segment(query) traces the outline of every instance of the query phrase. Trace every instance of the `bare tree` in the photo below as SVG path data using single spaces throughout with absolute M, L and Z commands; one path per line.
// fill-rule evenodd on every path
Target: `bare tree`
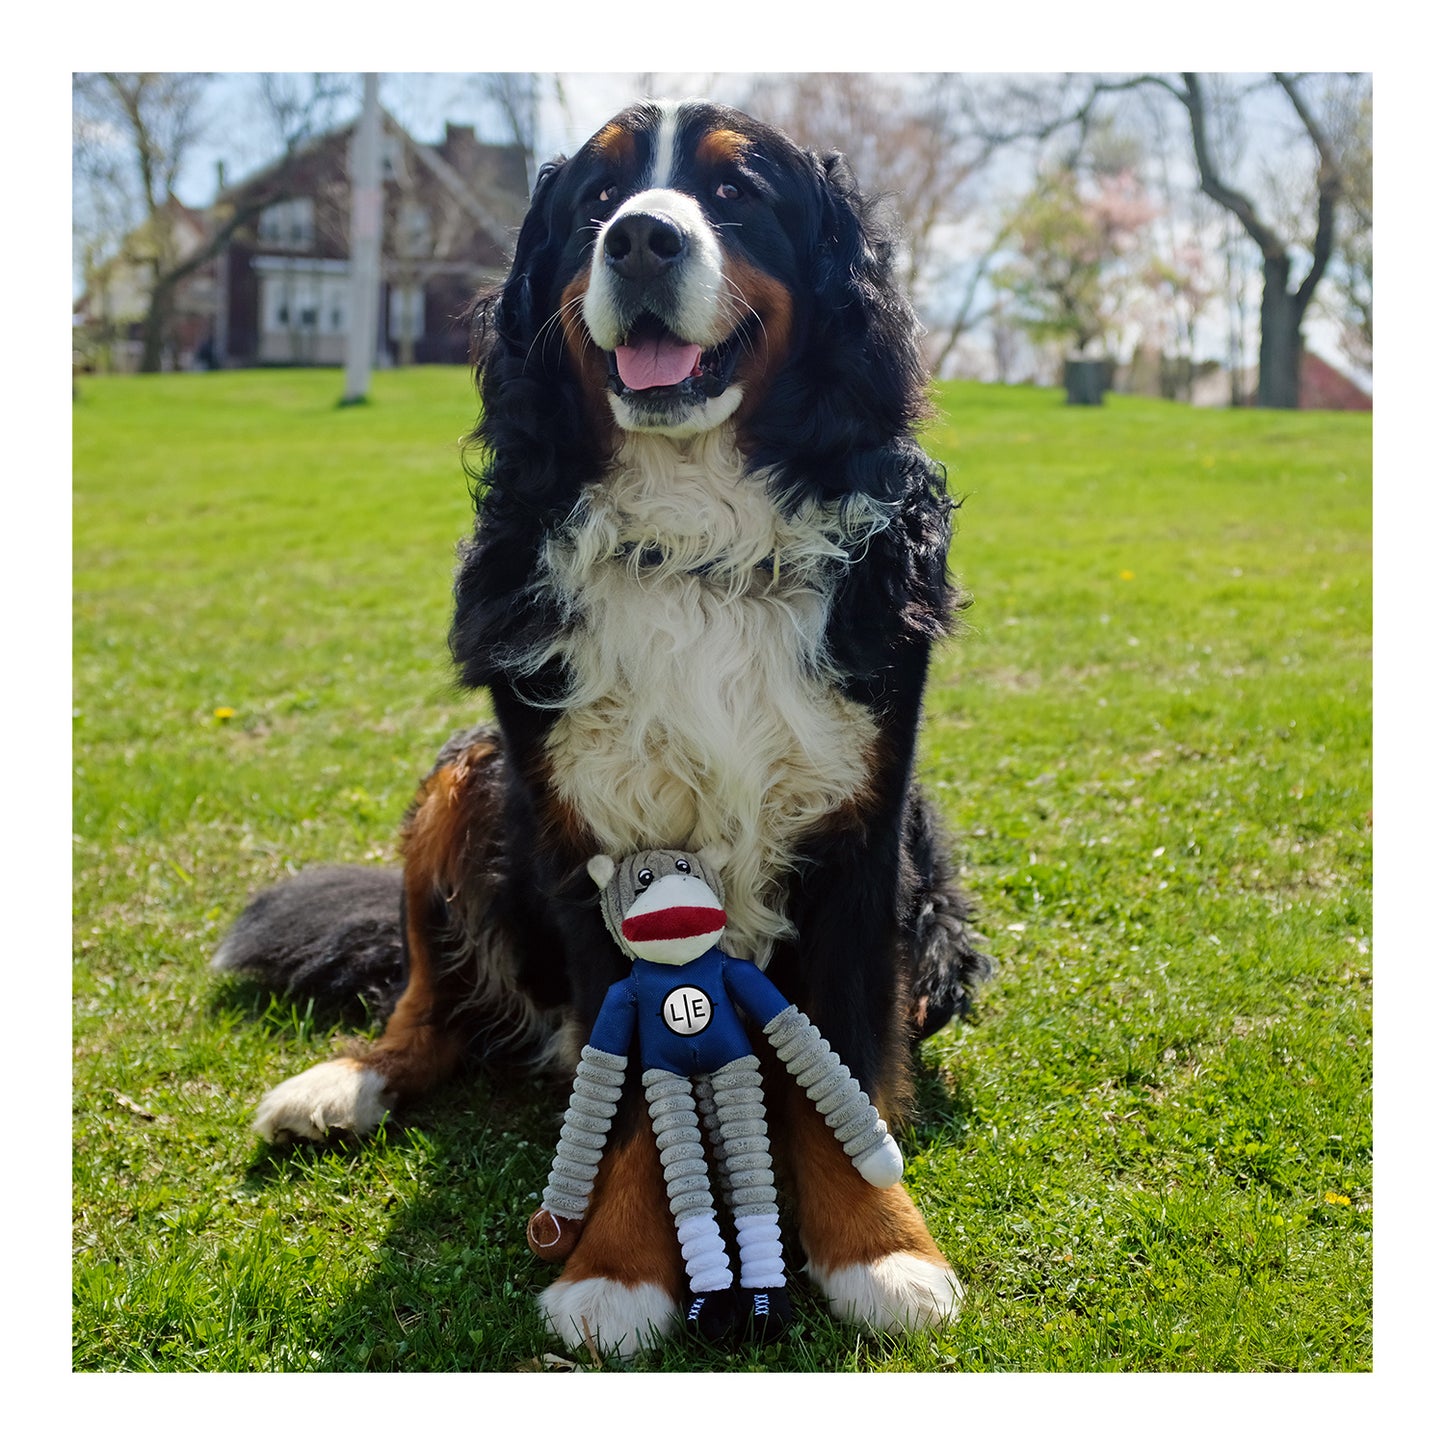
M 891 208 L 901 235 L 900 280 L 915 306 L 941 336 L 930 357 L 937 369 L 988 310 L 978 302 L 982 281 L 1003 237 L 992 229 L 980 237 L 972 214 L 973 183 L 1001 143 L 983 131 L 967 77 L 955 74 L 885 75 L 849 72 L 768 76 L 756 82 L 741 104 L 780 127 L 800 143 L 823 152 L 842 151 L 865 192 L 877 195 Z
M 1343 183 L 1338 229 L 1335 315 L 1341 326 L 1344 347 L 1351 360 L 1365 369 L 1372 368 L 1373 352 L 1373 104 L 1371 76 L 1346 77 L 1326 98 L 1326 123 L 1335 137 Z
M 149 300 L 143 324 L 142 370 L 159 371 L 172 320 L 176 286 L 169 279 L 184 262 L 178 251 L 176 180 L 204 125 L 201 107 L 207 77 L 196 73 L 90 73 L 73 77 L 75 165 L 89 167 L 93 188 L 114 187 L 112 216 L 117 224 L 125 226 L 126 261 L 147 271 Z
M 1153 86 L 1179 101 L 1187 120 L 1200 189 L 1234 218 L 1258 251 L 1262 264 L 1262 290 L 1259 314 L 1259 405 L 1286 408 L 1298 407 L 1304 318 L 1329 268 L 1336 244 L 1338 213 L 1345 187 L 1338 149 L 1305 76 L 1277 71 L 1266 83 L 1284 101 L 1297 122 L 1299 139 L 1309 148 L 1315 164 L 1308 208 L 1312 214 L 1312 234 L 1302 240 L 1306 270 L 1292 286 L 1294 237 L 1287 221 L 1267 218 L 1260 200 L 1244 191 L 1245 182 L 1238 173 L 1227 174 L 1217 144 L 1220 101 L 1227 99 L 1231 84 L 1220 77 L 1208 82 L 1197 73 L 1182 73 L 1177 79 L 1155 74 L 1120 77 L 1065 77 L 1051 109 L 1035 126 L 1035 137 L 1054 136 L 1075 129 L 1081 137 L 1102 112 L 1102 99 Z
M 271 133 L 272 153 L 289 154 L 331 125 L 343 103 L 356 101 L 356 78 L 350 75 L 331 73 L 284 73 L 259 74 L 257 88 L 261 112 Z
M 1259 202 L 1242 189 L 1242 178 L 1226 175 L 1217 155 L 1211 91 L 1227 84 L 1217 79 L 1209 85 L 1199 73 L 1185 72 L 1178 81 L 1159 75 L 1136 76 L 1120 81 L 1096 81 L 1077 118 L 1086 122 L 1097 100 L 1107 93 L 1144 86 L 1158 86 L 1185 107 L 1201 190 L 1237 220 L 1262 257 L 1262 288 L 1259 317 L 1259 376 L 1257 403 L 1263 407 L 1298 408 L 1304 318 L 1329 266 L 1335 243 L 1337 210 L 1343 191 L 1343 178 L 1335 146 L 1306 90 L 1305 77 L 1276 71 L 1272 80 L 1287 100 L 1315 157 L 1312 209 L 1314 216 L 1314 234 L 1305 244 L 1307 270 L 1292 287 L 1291 233 L 1287 225 L 1266 217 Z
M 542 96 L 547 91 L 559 107 L 566 108 L 561 75 L 526 72 L 478 73 L 473 79 L 473 85 L 495 114 L 497 138 L 502 142 L 516 145 L 524 152 L 528 180 L 535 174 Z
M 116 227 L 112 252 L 147 275 L 140 370 L 160 371 L 173 328 L 180 285 L 224 250 L 233 235 L 273 203 L 289 196 L 286 166 L 272 166 L 265 183 L 248 188 L 244 203 L 222 198 L 207 216 L 207 234 L 187 251 L 180 247 L 177 220 L 183 208 L 176 194 L 178 179 L 206 127 L 205 101 L 209 77 L 198 73 L 80 73 L 73 79 L 73 153 L 77 174 L 84 170 L 90 191 L 110 191 L 113 205 L 105 224 Z M 329 118 L 346 87 L 331 77 L 316 74 L 309 79 L 261 77 L 259 101 L 287 155 L 304 143 Z M 101 242 L 91 244 L 92 256 L 99 256 Z
M 1298 408 L 1303 319 L 1329 264 L 1335 239 L 1336 209 L 1344 186 L 1335 148 L 1306 97 L 1300 77 L 1277 72 L 1274 77 L 1287 96 L 1315 150 L 1318 161 L 1316 180 L 1316 228 L 1306 273 L 1291 291 L 1291 262 L 1288 238 L 1262 217 L 1254 202 L 1218 171 L 1211 148 L 1206 97 L 1199 75 L 1185 72 L 1182 90 L 1173 91 L 1187 107 L 1201 186 L 1205 193 L 1235 216 L 1262 253 L 1263 289 L 1261 301 L 1258 405 L 1269 407 Z

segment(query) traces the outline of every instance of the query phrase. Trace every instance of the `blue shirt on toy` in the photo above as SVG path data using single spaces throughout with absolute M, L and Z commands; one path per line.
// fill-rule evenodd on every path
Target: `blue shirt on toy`
M 712 1072 L 753 1052 L 739 1011 L 761 1027 L 789 1006 L 787 1000 L 754 963 L 732 957 L 714 945 L 698 958 L 681 966 L 635 959 L 631 973 L 608 990 L 589 1041 L 592 1047 L 617 1055 L 628 1055 L 634 1036 L 638 1039 L 642 1069 L 661 1069 L 685 1077 Z

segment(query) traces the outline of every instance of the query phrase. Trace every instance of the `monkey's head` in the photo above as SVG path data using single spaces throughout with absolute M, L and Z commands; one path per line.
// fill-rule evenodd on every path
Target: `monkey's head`
M 653 962 L 680 966 L 701 956 L 720 939 L 726 924 L 720 869 L 726 857 L 722 851 L 710 848 L 697 852 L 657 849 L 634 853 L 618 861 L 601 854 L 589 860 L 586 870 L 599 888 L 604 919 L 609 931 L 626 954 Z

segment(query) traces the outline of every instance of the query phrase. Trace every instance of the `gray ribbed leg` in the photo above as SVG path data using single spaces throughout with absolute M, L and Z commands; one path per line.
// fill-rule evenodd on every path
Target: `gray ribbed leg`
M 738 1238 L 741 1284 L 750 1291 L 784 1287 L 781 1238 L 759 1060 L 748 1054 L 710 1075 L 720 1170 Z
M 808 1095 L 861 1174 L 870 1156 L 881 1150 L 897 1152 L 887 1128 L 855 1078 L 807 1018 L 794 1006 L 788 1007 L 767 1024 L 764 1031 L 780 1059 Z
M 622 1091 L 627 1058 L 602 1051 L 588 1045 L 583 1048 L 549 1178 L 543 1192 L 542 1203 L 553 1215 L 578 1221 L 585 1216 L 599 1164 Z
M 701 1138 L 698 1114 L 689 1080 L 661 1069 L 651 1069 L 643 1073 L 642 1082 L 663 1167 L 670 1208 L 674 1219 L 691 1290 L 696 1294 L 730 1288 L 734 1280 L 717 1222 Z
M 713 1158 L 721 1162 L 723 1143 L 720 1133 L 711 1075 L 695 1075 L 691 1081 L 701 1123 L 711 1148 Z M 719 1168 L 719 1173 L 716 1183 L 723 1207 L 730 1215 L 732 1211 L 732 1193 L 726 1172 Z

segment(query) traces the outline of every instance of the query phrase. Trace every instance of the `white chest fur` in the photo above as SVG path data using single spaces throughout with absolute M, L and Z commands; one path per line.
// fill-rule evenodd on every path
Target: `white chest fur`
M 662 845 L 695 849 L 720 842 L 732 850 L 723 874 L 730 923 L 724 946 L 764 963 L 774 941 L 792 932 L 777 906 L 800 841 L 867 786 L 876 729 L 869 712 L 840 694 L 824 645 L 831 586 L 838 564 L 888 520 L 874 506 L 812 507 L 788 518 L 778 512 L 761 477 L 746 475 L 725 431 L 682 443 L 662 437 L 628 437 L 609 476 L 589 489 L 545 554 L 543 583 L 562 601 L 567 627 L 547 652 L 566 661 L 573 682 L 549 743 L 555 785 L 611 853 Z

